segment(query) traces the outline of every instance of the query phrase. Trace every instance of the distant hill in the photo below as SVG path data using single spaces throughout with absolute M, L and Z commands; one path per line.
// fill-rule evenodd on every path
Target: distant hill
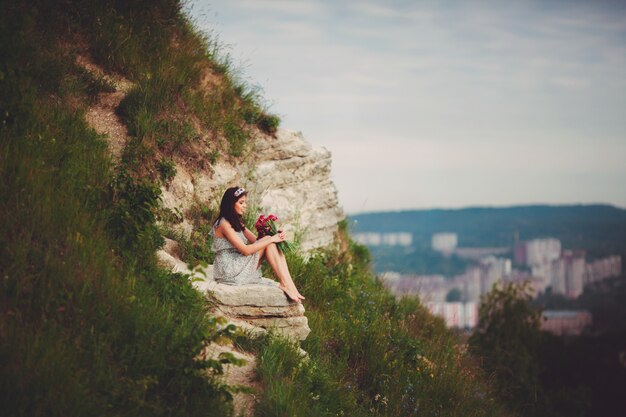
M 429 248 L 432 233 L 453 232 L 458 234 L 458 245 L 462 247 L 512 246 L 516 239 L 525 240 L 542 237 L 554 237 L 560 239 L 564 248 L 578 248 L 587 249 L 588 257 L 593 258 L 610 254 L 626 255 L 626 210 L 608 205 L 564 205 L 558 206 L 539 205 L 487 208 L 479 207 L 459 209 L 442 209 L 365 213 L 350 216 L 350 224 L 353 232 L 398 232 L 403 231 L 412 233 L 415 248 Z

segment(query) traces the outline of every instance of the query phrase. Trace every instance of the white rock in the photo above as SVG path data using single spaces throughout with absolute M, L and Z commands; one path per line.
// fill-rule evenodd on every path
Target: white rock
M 264 136 L 257 139 L 255 152 L 258 156 L 254 172 L 252 185 L 256 193 L 260 193 L 258 200 L 264 212 L 276 214 L 288 235 L 299 231 L 302 235 L 301 246 L 304 251 L 325 246 L 331 243 L 337 230 L 337 223 L 345 217 L 338 203 L 337 191 L 330 177 L 331 171 L 331 153 L 324 148 L 312 148 L 304 139 L 301 133 L 279 129 L 276 136 L 271 138 Z
M 169 253 L 162 249 L 157 251 L 156 255 L 161 264 L 172 271 L 178 273 L 191 274 L 191 272 L 188 268 L 186 263 L 177 258 L 176 258 Z
M 186 169 L 182 166 L 176 164 L 176 174 L 169 184 L 161 189 L 162 193 L 163 204 L 165 208 L 176 209 L 187 206 L 189 202 L 193 200 L 194 194 L 194 187 L 192 177 Z
M 207 269 L 198 268 L 194 270 L 194 286 L 197 290 L 206 295 L 212 305 L 211 314 L 218 316 L 223 316 L 230 322 L 253 332 L 265 332 L 272 329 L 285 336 L 298 340 L 304 340 L 310 332 L 307 319 L 304 314 L 305 310 L 302 304 L 292 302 L 286 297 L 285 293 L 274 285 L 253 284 L 236 286 L 217 283 L 213 278 L 213 269 L 210 265 Z
M 297 232 L 301 238 L 301 248 L 305 251 L 331 244 L 337 229 L 337 223 L 345 217 L 338 203 L 337 191 L 331 179 L 331 153 L 325 149 L 313 147 L 305 141 L 301 133 L 279 129 L 275 137 L 260 134 L 253 139 L 254 150 L 247 161 L 234 164 L 222 159 L 209 169 L 192 171 L 177 163 L 175 176 L 170 183 L 162 189 L 164 207 L 183 214 L 183 222 L 172 226 L 174 230 L 188 237 L 193 233 L 193 226 L 187 217 L 189 209 L 195 204 L 202 204 L 217 209 L 224 190 L 231 186 L 240 185 L 249 189 L 249 209 L 257 204 L 265 214 L 274 213 L 279 217 L 281 226 L 292 240 Z
M 212 167 L 212 172 L 202 171 L 198 171 L 194 173 L 194 181 L 196 188 L 196 198 L 200 201 L 206 202 L 215 201 L 214 207 L 219 207 L 219 199 L 221 199 L 223 192 L 230 186 L 236 185 L 235 183 L 241 179 L 241 174 L 237 168 L 224 162 L 219 161 Z

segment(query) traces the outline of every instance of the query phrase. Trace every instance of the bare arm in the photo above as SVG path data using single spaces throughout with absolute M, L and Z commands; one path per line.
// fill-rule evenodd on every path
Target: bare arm
M 247 256 L 257 252 L 266 247 L 272 243 L 277 243 L 286 239 L 283 233 L 272 236 L 266 236 L 260 239 L 255 239 L 253 243 L 247 245 L 244 243 L 228 221 L 224 220 L 216 230 L 216 235 L 222 237 L 224 237 L 243 255 Z M 244 228 L 244 235 L 248 238 L 246 231 L 254 237 L 251 232 Z
M 244 235 L 250 243 L 255 243 L 257 239 L 257 238 L 251 231 L 244 227 L 243 234 L 244 232 Z

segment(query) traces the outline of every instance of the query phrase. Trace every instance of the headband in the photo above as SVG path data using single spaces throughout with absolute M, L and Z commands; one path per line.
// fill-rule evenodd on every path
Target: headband
M 245 190 L 242 188 L 238 188 L 234 193 L 234 197 L 238 197 L 244 193 L 245 193 Z

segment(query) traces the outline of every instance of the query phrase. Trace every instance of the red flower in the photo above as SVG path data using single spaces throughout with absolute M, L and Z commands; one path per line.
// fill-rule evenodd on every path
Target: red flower
M 278 220 L 278 217 L 273 214 L 269 214 L 267 217 L 260 215 L 255 224 L 255 229 L 257 230 L 259 238 L 266 236 L 272 236 L 278 233 L 277 227 L 274 222 Z M 286 241 L 282 241 L 277 244 L 279 249 L 284 252 L 291 252 L 295 250 L 293 246 L 290 242 Z
M 255 228 L 258 230 L 259 228 L 263 228 L 264 224 L 265 226 L 266 221 L 265 216 L 261 214 L 259 218 L 258 219 L 255 224 Z
M 267 224 L 270 219 L 269 217 L 270 216 L 266 217 L 264 215 L 260 215 L 258 219 L 255 224 L 255 229 L 257 230 L 259 238 L 267 235 L 271 235 L 271 229 L 268 224 Z

